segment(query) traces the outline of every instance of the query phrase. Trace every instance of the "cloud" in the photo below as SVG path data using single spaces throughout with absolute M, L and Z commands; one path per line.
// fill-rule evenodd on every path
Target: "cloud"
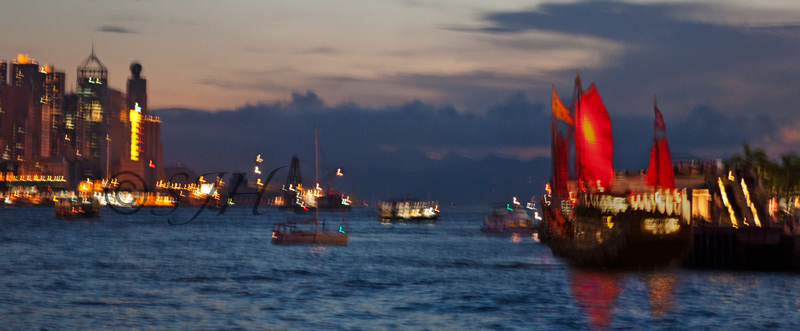
M 102 32 L 116 33 L 123 34 L 135 34 L 135 32 L 126 28 L 118 26 L 106 25 L 107 26 L 102 26 L 97 29 L 97 31 Z
M 518 92 L 480 114 L 462 113 L 449 106 L 440 107 L 418 101 L 375 108 L 365 107 L 352 103 L 328 105 L 315 92 L 292 93 L 290 100 L 248 106 L 229 111 L 209 112 L 186 109 L 164 109 L 151 111 L 162 118 L 162 139 L 167 164 L 183 163 L 199 173 L 251 168 L 252 158 L 261 153 L 267 169 L 287 164 L 293 154 L 298 154 L 307 166 L 313 157 L 313 125 L 319 128 L 321 164 L 333 169 L 342 168 L 349 174 L 344 188 L 357 188 L 360 195 L 384 196 L 387 184 L 399 192 L 424 192 L 428 186 L 441 197 L 462 201 L 501 200 L 485 196 L 491 192 L 491 180 L 504 184 L 504 189 L 496 189 L 494 194 L 510 194 L 529 184 L 527 178 L 546 173 L 549 157 L 548 133 L 540 129 L 547 126 L 550 117 L 544 114 L 542 105 L 531 103 L 523 92 Z M 497 171 L 508 171 L 512 178 L 498 178 Z M 477 187 L 485 186 L 482 192 L 471 192 L 470 185 Z M 482 176 L 471 183 L 462 178 Z M 306 166 L 304 172 L 312 171 Z
M 411 146 L 406 148 L 413 150 L 419 151 L 429 158 L 435 160 L 442 160 L 451 155 L 455 155 L 475 160 L 480 160 L 490 156 L 494 156 L 506 159 L 510 159 L 522 161 L 530 161 L 537 157 L 550 158 L 550 146 L 466 146 L 468 147 L 458 146 L 422 145 L 420 146 Z M 395 152 L 401 148 L 394 145 L 382 145 L 379 150 L 390 152 Z
M 642 112 L 650 95 L 659 94 L 665 109 L 686 117 L 697 105 L 706 104 L 741 115 L 757 111 L 784 118 L 792 112 L 789 105 L 800 103 L 800 96 L 793 87 L 800 72 L 800 64 L 795 60 L 800 51 L 800 33 L 795 33 L 800 23 L 800 10 L 786 10 L 776 18 L 770 18 L 770 10 L 732 7 L 723 5 L 702 5 L 682 3 L 635 4 L 611 1 L 554 4 L 546 3 L 533 10 L 496 12 L 485 13 L 483 26 L 472 28 L 473 33 L 494 36 L 517 35 L 531 31 L 563 34 L 565 40 L 590 37 L 619 44 L 621 52 L 610 53 L 614 58 L 599 65 L 587 61 L 588 68 L 581 66 L 585 81 L 597 81 L 610 107 L 628 114 Z
M 336 48 L 324 46 L 319 46 L 321 47 L 317 47 L 305 49 L 300 52 L 302 54 L 307 54 L 311 55 L 316 54 L 335 54 L 339 52 Z
M 312 90 L 304 93 L 293 92 L 288 100 L 247 106 L 228 111 L 210 112 L 187 109 L 164 109 L 151 111 L 162 118 L 162 137 L 166 164 L 182 163 L 193 168 L 197 173 L 251 169 L 254 157 L 260 153 L 265 162 L 261 168 L 270 169 L 287 164 L 293 154 L 299 155 L 306 173 L 313 171 L 313 126 L 318 127 L 322 176 L 340 167 L 348 174 L 336 188 L 358 191 L 360 197 L 385 198 L 387 185 L 395 192 L 423 196 L 429 185 L 438 197 L 449 201 L 476 202 L 500 201 L 510 196 L 538 195 L 550 176 L 550 113 L 544 105 L 532 102 L 526 92 L 518 91 L 480 112 L 462 112 L 451 106 L 438 106 L 418 101 L 372 108 L 353 103 L 330 105 Z M 741 150 L 741 143 L 745 140 L 758 147 L 767 147 L 769 153 L 779 153 L 795 148 L 798 137 L 796 122 L 778 123 L 767 115 L 732 115 L 708 106 L 699 106 L 682 118 L 665 112 L 669 144 L 674 158 L 725 158 Z M 648 117 L 611 113 L 614 142 L 614 164 L 617 169 L 637 170 L 647 167 L 652 140 L 653 120 L 651 111 Z

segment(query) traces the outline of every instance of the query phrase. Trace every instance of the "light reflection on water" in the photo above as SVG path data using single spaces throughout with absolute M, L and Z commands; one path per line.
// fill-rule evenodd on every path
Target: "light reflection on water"
M 650 313 L 653 318 L 658 318 L 670 312 L 672 309 L 674 297 L 674 288 L 677 281 L 677 275 L 670 273 L 655 273 L 644 277 L 648 291 L 647 293 L 650 309 Z
M 165 218 L 142 213 L 123 217 L 104 210 L 98 221 L 55 221 L 51 208 L 0 209 L 0 329 L 189 329 L 558 329 L 723 329 L 760 328 L 800 329 L 800 275 L 779 273 L 745 273 L 675 270 L 651 272 L 609 272 L 574 270 L 552 256 L 548 248 L 529 236 L 504 237 L 481 234 L 484 209 L 461 210 L 441 214 L 439 222 L 431 224 L 380 223 L 374 210 L 355 210 L 347 216 L 350 238 L 348 247 L 316 246 L 271 246 L 271 222 L 285 221 L 288 216 L 273 210 L 262 216 L 253 216 L 248 208 L 234 209 L 217 218 L 213 211 L 184 226 L 168 226 Z M 187 220 L 195 211 L 189 210 L 174 217 Z

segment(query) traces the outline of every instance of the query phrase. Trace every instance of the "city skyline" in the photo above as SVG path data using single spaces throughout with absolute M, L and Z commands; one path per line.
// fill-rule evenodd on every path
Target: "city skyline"
M 545 135 L 551 89 L 554 85 L 567 104 L 576 70 L 580 70 L 585 86 L 596 81 L 614 125 L 615 168 L 636 170 L 646 163 L 653 94 L 657 96 L 669 130 L 673 154 L 678 158 L 725 158 L 741 150 L 742 140 L 765 149 L 771 157 L 795 150 L 800 138 L 799 94 L 794 93 L 800 66 L 795 59 L 800 52 L 800 7 L 794 3 L 775 1 L 752 4 L 745 2 L 691 1 L 666 4 L 652 1 L 554 2 L 503 1 L 490 4 L 446 1 L 432 2 L 399 1 L 380 4 L 349 2 L 334 7 L 314 2 L 257 4 L 242 2 L 223 8 L 208 2 L 176 3 L 124 1 L 103 6 L 81 1 L 68 8 L 58 3 L 40 10 L 35 16 L 31 4 L 12 3 L 0 23 L 7 27 L 19 22 L 16 17 L 50 18 L 37 29 L 4 37 L 0 59 L 8 62 L 21 53 L 66 72 L 66 92 L 74 91 L 74 69 L 93 49 L 109 68 L 109 86 L 123 88 L 131 60 L 142 63 L 149 81 L 149 111 L 164 118 L 164 166 L 180 163 L 201 171 L 246 171 L 254 155 L 261 154 L 272 164 L 288 164 L 291 155 L 308 150 L 308 142 L 300 143 L 313 122 L 320 122 L 322 135 L 347 136 L 341 143 L 322 142 L 341 166 L 364 168 L 368 178 L 389 178 L 403 167 L 411 179 L 416 170 L 450 178 L 439 189 L 450 189 L 459 180 L 442 169 L 473 169 L 476 173 L 505 168 L 521 169 L 513 180 L 543 184 L 549 172 L 549 138 Z M 498 193 L 491 177 L 481 184 L 483 192 Z M 364 179 L 358 186 L 371 185 L 376 193 L 388 185 Z M 415 192 L 425 192 L 427 179 L 418 179 Z M 392 128 L 384 129 L 386 119 L 394 119 Z M 274 135 L 259 132 L 267 129 L 286 134 Z M 217 147 L 214 154 L 207 153 L 209 145 Z

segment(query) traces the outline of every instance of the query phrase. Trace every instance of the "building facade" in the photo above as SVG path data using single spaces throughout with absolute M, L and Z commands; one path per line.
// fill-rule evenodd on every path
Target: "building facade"
M 93 52 L 78 67 L 75 93 L 65 94 L 65 74 L 48 65 L 41 67 L 26 55 L 21 55 L 8 66 L 0 61 L 0 72 L 4 73 L 0 82 L 0 173 L 18 176 L 64 176 L 67 187 L 74 190 L 78 182 L 87 179 L 106 179 L 121 171 L 131 171 L 142 177 L 149 190 L 153 191 L 158 180 L 163 179 L 160 133 L 161 121 L 148 113 L 146 80 L 141 76 L 142 66 L 137 63 L 132 63 L 126 93 L 108 87 L 108 70 Z M 0 189 L 8 183 L 2 182 Z
M 109 102 L 108 71 L 93 51 L 89 57 L 77 68 L 77 77 L 76 92 L 78 99 L 78 115 L 82 121 L 82 126 L 77 133 L 77 151 L 86 162 L 87 168 L 93 168 L 96 178 L 107 178 L 109 171 L 109 157 L 107 153 L 108 113 Z

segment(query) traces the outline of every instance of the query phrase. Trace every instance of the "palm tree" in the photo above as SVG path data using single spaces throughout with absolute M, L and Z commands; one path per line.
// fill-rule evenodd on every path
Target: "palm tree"
M 769 169 L 771 164 L 773 164 L 769 159 L 765 151 L 759 147 L 753 150 L 747 142 L 743 140 L 743 154 L 745 155 L 734 154 L 729 161 L 729 165 L 747 165 L 753 168 L 758 176 L 763 176 Z
M 793 152 L 781 155 L 781 164 L 779 168 L 779 172 L 781 181 L 780 189 L 787 199 L 787 203 L 790 201 L 792 196 L 796 196 L 800 191 L 800 156 Z
M 729 168 L 733 168 L 745 166 L 753 170 L 760 185 L 764 190 L 773 195 L 777 195 L 779 178 L 779 166 L 770 160 L 764 150 L 760 148 L 752 149 L 750 145 L 745 141 L 743 141 L 743 155 L 735 154 L 731 157 L 728 163 Z

